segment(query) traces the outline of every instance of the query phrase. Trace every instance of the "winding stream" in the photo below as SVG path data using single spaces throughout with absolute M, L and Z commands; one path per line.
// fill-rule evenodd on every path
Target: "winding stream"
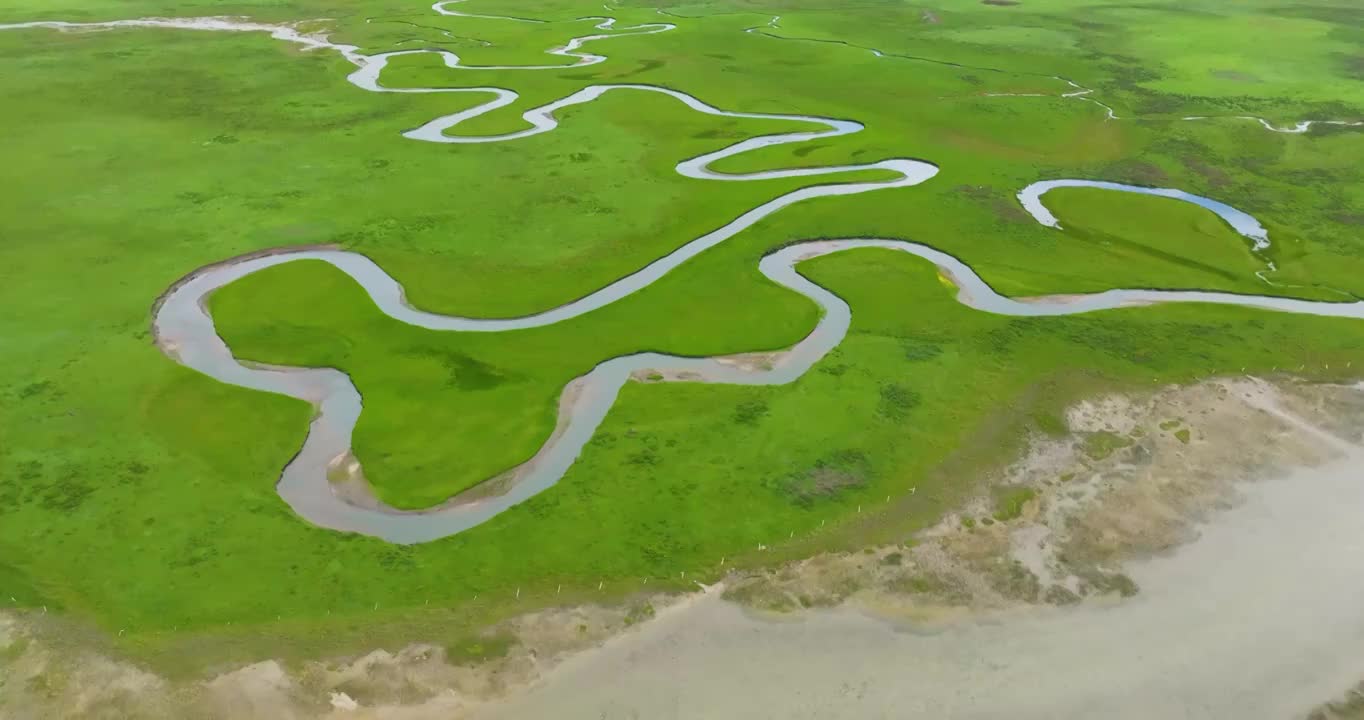
M 320 408 L 301 451 L 285 468 L 277 489 L 296 512 L 319 526 L 374 535 L 396 543 L 426 542 L 463 531 L 554 485 L 567 471 L 605 417 L 623 384 L 635 373 L 656 373 L 666 380 L 776 386 L 796 380 L 843 340 L 850 324 L 851 310 L 840 298 L 797 273 L 794 267 L 802 260 L 847 250 L 876 247 L 906 252 L 934 263 L 958 288 L 957 300 L 970 307 L 997 314 L 1020 316 L 1058 316 L 1155 303 L 1190 302 L 1223 304 L 1322 316 L 1364 318 L 1364 302 L 1346 304 L 1198 291 L 1116 290 L 1095 294 L 1019 300 L 998 295 L 968 266 L 948 254 L 920 244 L 888 239 L 844 239 L 800 243 L 765 256 L 758 267 L 764 276 L 815 301 L 824 313 L 814 330 L 794 347 L 773 356 L 769 366 L 753 367 L 719 358 L 686 358 L 655 353 L 639 353 L 605 361 L 564 389 L 555 433 L 528 462 L 511 470 L 506 493 L 414 512 L 397 511 L 371 499 L 361 503 L 333 492 L 327 475 L 334 462 L 349 460 L 351 435 L 361 409 L 361 397 L 345 374 L 333 369 L 263 368 L 240 364 L 216 332 L 202 300 L 214 290 L 261 269 L 302 259 L 326 261 L 349 275 L 368 292 L 381 311 L 398 320 L 434 330 L 495 331 L 534 327 L 554 322 L 563 308 L 573 308 L 568 318 L 603 306 L 634 290 L 634 274 L 568 306 L 520 319 L 486 320 L 437 315 L 412 308 L 403 301 L 402 286 L 366 257 L 345 251 L 315 250 L 288 252 L 228 262 L 197 272 L 166 295 L 155 315 L 155 327 L 160 345 L 177 361 L 223 382 L 304 399 Z
M 1180 119 L 1187 121 L 1230 119 L 1256 121 L 1264 128 L 1272 132 L 1286 134 L 1303 134 L 1309 131 L 1313 125 L 1326 125 L 1346 127 L 1364 127 L 1364 121 L 1320 120 L 1303 120 L 1290 127 L 1277 127 L 1265 119 L 1255 116 L 1229 116 L 1224 118 L 1209 116 L 1188 116 Z
M 1000 73 L 1041 76 L 1041 73 L 1013 71 L 997 67 L 970 65 L 928 57 L 888 52 L 872 47 L 838 39 L 791 36 L 775 34 L 769 30 L 780 29 L 781 15 L 771 17 L 764 25 L 746 28 L 743 32 L 780 40 L 833 44 L 866 51 L 878 58 L 892 58 Z M 984 92 L 981 97 L 1059 97 L 1065 99 L 1076 99 L 1096 105 L 1104 110 L 1106 120 L 1122 120 L 1113 107 L 1092 96 L 1095 90 L 1083 86 L 1067 78 L 1056 75 L 1046 75 L 1050 78 L 1068 84 L 1073 90 L 1059 94 L 1032 92 L 1019 93 L 1005 92 Z M 1259 116 L 1187 116 L 1178 119 L 1185 121 L 1222 120 L 1227 119 L 1256 121 L 1268 131 L 1284 134 L 1305 134 L 1315 125 L 1324 125 L 1346 127 L 1364 127 L 1364 121 L 1326 120 L 1302 120 L 1289 127 L 1279 127 Z M 659 9 L 658 13 L 668 16 L 682 18 L 710 17 L 681 15 Z
M 1267 249 L 1270 245 L 1267 231 L 1253 216 L 1221 202 L 1176 189 L 1147 187 L 1104 181 L 1064 179 L 1035 182 L 1018 193 L 1018 198 L 1025 209 L 1041 224 L 1060 229 L 1060 223 L 1041 201 L 1042 195 L 1056 188 L 1085 188 L 1102 189 L 1170 198 L 1192 203 L 1211 211 L 1228 223 L 1238 233 L 1252 241 L 1252 250 L 1259 251 Z
M 762 258 L 758 270 L 771 280 L 814 301 L 823 310 L 821 320 L 806 338 L 759 367 L 730 358 L 685 358 L 655 353 L 640 353 L 607 360 L 565 388 L 554 434 L 529 461 L 498 477 L 500 493 L 472 499 L 458 497 L 437 508 L 410 512 L 391 509 L 369 496 L 335 492 L 327 473 L 343 464 L 359 466 L 350 456 L 351 436 L 362 408 L 360 395 L 347 375 L 335 369 L 250 366 L 239 363 L 216 333 L 204 299 L 216 289 L 264 268 L 303 259 L 326 261 L 352 277 L 385 313 L 402 322 L 437 331 L 502 332 L 554 324 L 600 308 L 651 284 L 687 260 L 787 206 L 806 200 L 917 185 L 935 176 L 938 167 L 919 159 L 893 158 L 865 164 L 781 169 L 735 174 L 710 170 L 713 162 L 761 148 L 852 134 L 864 128 L 859 122 L 819 117 L 725 111 L 678 90 L 642 84 L 592 85 L 522 114 L 529 128 L 495 136 L 458 136 L 446 134 L 463 122 L 514 103 L 519 95 L 499 87 L 437 88 L 387 88 L 378 80 L 390 57 L 435 52 L 450 69 L 558 69 L 602 62 L 605 57 L 577 52 L 586 41 L 672 30 L 673 24 L 639 25 L 610 34 L 579 37 L 549 53 L 577 59 L 573 66 L 468 66 L 446 50 L 402 50 L 365 56 L 357 48 L 291 28 L 223 18 L 149 19 L 96 23 L 40 22 L 0 25 L 0 29 L 51 28 L 62 30 L 152 27 L 218 31 L 268 32 L 272 37 L 313 49 L 336 51 L 356 67 L 347 81 L 367 91 L 402 93 L 482 93 L 494 96 L 479 106 L 437 118 L 402 135 L 410 139 L 436 143 L 501 143 L 554 130 L 557 110 L 625 90 L 666 94 L 699 113 L 726 117 L 802 121 L 824 128 L 756 137 L 678 163 L 675 170 L 684 177 L 721 181 L 752 181 L 882 170 L 897 176 L 890 180 L 807 186 L 772 199 L 636 271 L 572 303 L 525 317 L 501 319 L 466 318 L 425 312 L 407 305 L 400 284 L 363 255 L 337 250 L 290 250 L 229 260 L 198 270 L 169 289 L 153 311 L 157 343 L 172 359 L 222 382 L 302 399 L 318 407 L 302 449 L 284 469 L 278 485 L 279 494 L 299 515 L 318 526 L 376 536 L 395 543 L 427 542 L 469 529 L 557 483 L 607 414 L 623 384 L 635 373 L 656 373 L 666 380 L 761 385 L 786 384 L 797 379 L 844 339 L 852 312 L 841 299 L 795 272 L 799 261 L 846 250 L 875 247 L 905 252 L 932 262 L 957 285 L 959 302 L 985 312 L 1022 316 L 1068 315 L 1133 305 L 1175 302 L 1215 303 L 1323 316 L 1364 318 L 1364 303 L 1343 304 L 1208 292 L 1141 290 L 1114 290 L 1096 294 L 1016 300 L 996 294 L 967 264 L 928 246 L 892 239 L 850 239 L 815 241 L 787 247 Z M 1178 191 L 1078 180 L 1036 182 L 1019 194 L 1024 206 L 1042 224 L 1056 226 L 1056 220 L 1040 202 L 1041 195 L 1056 187 L 1086 186 L 1180 198 L 1211 209 L 1261 248 L 1269 243 L 1264 230 L 1254 218 L 1221 203 Z M 460 15 L 439 1 L 432 9 L 444 15 Z M 600 19 L 596 29 L 614 29 L 614 18 Z

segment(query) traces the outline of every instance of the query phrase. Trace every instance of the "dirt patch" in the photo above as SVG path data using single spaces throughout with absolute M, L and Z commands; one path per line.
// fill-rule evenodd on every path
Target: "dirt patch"
M 763 352 L 743 353 L 711 358 L 719 364 L 730 366 L 745 372 L 755 372 L 770 371 L 781 358 L 787 354 L 785 351 Z M 672 369 L 646 369 L 633 370 L 630 377 L 637 382 L 675 382 L 704 381 L 703 377 L 697 372 Z
M 939 17 L 934 12 L 927 10 L 923 10 L 921 16 L 921 21 L 926 24 L 938 24 L 941 22 Z

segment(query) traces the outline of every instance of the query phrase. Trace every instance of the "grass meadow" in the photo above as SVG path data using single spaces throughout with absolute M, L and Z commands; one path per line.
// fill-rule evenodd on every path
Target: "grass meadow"
M 900 538 L 933 522 L 1035 433 L 1063 432 L 1059 409 L 1087 393 L 1289 368 L 1309 378 L 1346 379 L 1364 355 L 1364 324 L 1210 306 L 1135 308 L 1071 318 L 1018 319 L 964 309 L 928 263 L 890 251 L 860 250 L 803 263 L 801 271 L 850 302 L 854 324 L 846 342 L 795 384 L 773 388 L 631 383 L 570 473 L 555 488 L 464 534 L 412 548 L 314 528 L 295 517 L 273 491 L 279 471 L 301 444 L 311 409 L 299 402 L 219 384 L 165 359 L 149 337 L 151 304 L 172 282 L 204 264 L 263 248 L 330 243 L 369 255 L 395 276 L 420 308 L 482 317 L 530 314 L 581 296 L 810 179 L 727 183 L 680 178 L 675 163 L 753 135 L 798 129 L 798 123 L 704 117 L 659 94 L 620 92 L 562 113 L 557 131 L 510 143 L 432 146 L 398 133 L 480 101 L 477 95 L 368 94 L 343 81 L 351 66 L 332 54 L 300 51 L 262 35 L 144 29 L 74 33 L 0 30 L 0 132 L 6 139 L 0 203 L 0 605 L 57 610 L 162 669 L 190 672 L 216 662 L 453 639 L 501 618 L 553 604 L 614 601 L 647 588 L 684 588 L 730 569 Z M 321 263 L 296 262 L 251 276 L 215 294 L 210 305 L 221 332 L 242 359 L 344 369 L 367 400 L 354 447 L 380 497 L 407 508 L 432 504 L 530 456 L 548 434 L 562 385 L 605 359 L 642 350 L 701 355 L 785 348 L 814 327 L 816 307 L 761 278 L 756 262 L 775 246 L 816 237 L 894 237 L 924 242 L 960 257 L 1006 295 L 1089 292 L 1118 287 L 1202 288 L 1342 300 L 1364 292 L 1364 129 L 1327 126 L 1290 136 L 1241 120 L 1181 121 L 1185 115 L 1260 115 L 1281 125 L 1304 119 L 1364 119 L 1364 46 L 1359 11 L 1341 2 L 1159 2 L 1121 7 L 1043 0 L 1007 7 L 954 0 L 935 6 L 731 0 L 615 9 L 620 25 L 669 20 L 677 31 L 589 44 L 607 63 L 553 71 L 453 71 L 426 56 L 396 58 L 382 78 L 389 87 L 494 85 L 522 93 L 516 104 L 459 127 L 461 133 L 490 134 L 522 128 L 520 113 L 594 83 L 646 83 L 683 90 L 723 109 L 853 118 L 867 125 L 858 135 L 744 154 L 716 166 L 732 172 L 916 157 L 943 168 L 924 185 L 791 206 L 618 304 L 546 329 L 491 335 L 424 332 L 387 320 L 349 279 Z M 369 50 L 442 46 L 477 64 L 545 64 L 544 50 L 590 31 L 598 3 L 473 0 L 457 9 L 555 20 L 543 25 L 434 15 L 423 2 L 351 0 L 275 2 L 0 0 L 0 21 L 244 14 L 266 22 L 324 18 L 334 37 Z M 1262 284 L 1246 241 L 1202 209 L 1171 200 L 1069 188 L 1046 195 L 1065 230 L 1044 229 L 1023 212 L 1013 194 L 1035 179 L 1090 178 L 1183 188 L 1251 212 L 1269 229 L 1278 287 Z M 1111 119 L 1054 75 L 1085 85 L 1123 119 Z M 836 488 L 811 480 L 832 470 Z

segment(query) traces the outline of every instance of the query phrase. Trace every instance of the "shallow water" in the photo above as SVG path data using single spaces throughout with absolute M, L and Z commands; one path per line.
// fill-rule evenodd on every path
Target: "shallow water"
M 937 627 L 894 626 L 850 611 L 814 612 L 783 622 L 764 622 L 713 596 L 661 618 L 560 666 L 532 691 L 475 715 L 481 718 L 555 717 L 559 719 L 818 718 L 822 719 L 927 718 L 1035 720 L 1080 719 L 1287 720 L 1340 695 L 1364 677 L 1364 527 L 1358 520 L 1364 503 L 1364 455 L 1356 454 L 1330 466 L 1244 486 L 1245 503 L 1213 516 L 1196 541 L 1172 554 L 1128 567 L 1143 592 L 1121 603 L 1052 609 Z

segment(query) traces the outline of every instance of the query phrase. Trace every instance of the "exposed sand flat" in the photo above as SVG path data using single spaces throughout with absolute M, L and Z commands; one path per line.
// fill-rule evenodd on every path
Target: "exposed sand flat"
M 482 718 L 823 718 L 1081 718 L 1284 719 L 1300 717 L 1326 699 L 1338 697 L 1364 678 L 1364 489 L 1364 452 L 1354 450 L 1341 461 L 1244 486 L 1244 503 L 1214 515 L 1197 540 L 1170 555 L 1130 564 L 1126 570 L 1143 589 L 1138 596 L 1121 602 L 1033 610 L 934 628 L 896 627 L 848 609 L 803 614 L 780 622 L 760 620 L 731 604 L 709 598 L 562 665 L 533 690 L 476 716 Z

